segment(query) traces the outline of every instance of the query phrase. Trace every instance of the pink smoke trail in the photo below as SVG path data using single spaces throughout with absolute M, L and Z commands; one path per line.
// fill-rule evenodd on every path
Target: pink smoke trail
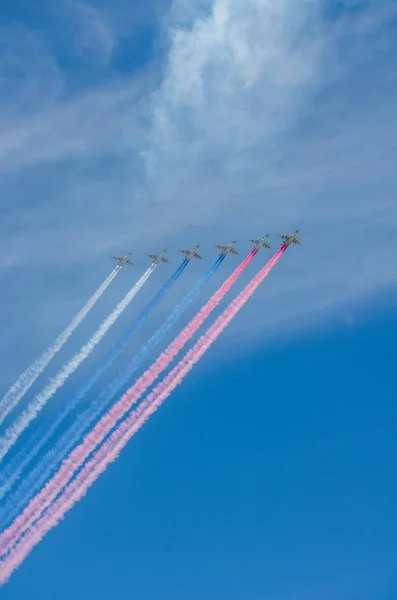
M 183 380 L 186 375 L 200 359 L 241 309 L 278 262 L 288 247 L 284 244 L 275 255 L 226 309 L 209 329 L 199 339 L 192 349 L 188 351 L 169 374 L 156 387 L 131 415 L 122 423 L 84 466 L 75 479 L 53 505 L 49 509 L 30 529 L 25 536 L 19 540 L 4 563 L 0 573 L 0 582 L 5 583 L 12 573 L 23 561 L 35 545 L 39 543 L 46 533 L 63 519 L 67 511 L 86 494 L 89 488 L 106 469 L 109 464 L 114 461 L 131 438 Z
M 238 279 L 259 251 L 254 248 L 249 254 L 215 293 L 204 306 L 145 373 L 141 376 L 122 398 L 104 415 L 91 432 L 86 435 L 82 443 L 73 450 L 44 488 L 31 500 L 21 515 L 15 519 L 11 526 L 0 535 L 0 542 L 1 556 L 5 555 L 10 550 L 18 536 L 22 535 L 51 503 L 72 478 L 77 470 L 114 427 L 121 418 L 129 411 L 131 407 L 153 383 L 162 372 L 172 361 L 220 302 Z

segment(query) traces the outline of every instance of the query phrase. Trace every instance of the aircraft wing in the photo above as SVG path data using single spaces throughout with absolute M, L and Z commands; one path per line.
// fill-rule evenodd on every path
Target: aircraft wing
M 186 258 L 188 260 L 194 259 L 193 258 L 202 260 L 203 257 L 194 249 L 185 249 L 183 250 L 179 250 L 179 252 L 183 254 Z
M 269 249 L 271 249 L 271 246 L 268 241 L 268 236 L 264 236 L 263 238 L 259 239 L 250 239 L 249 241 L 254 244 L 254 246 L 258 249 L 264 248 Z
M 216 248 L 220 250 L 223 254 L 227 254 L 228 253 L 237 255 L 238 253 L 238 251 L 231 245 L 217 245 L 216 243 L 215 248 Z
M 157 264 L 161 262 L 167 263 L 171 263 L 170 262 L 163 254 L 147 254 L 147 256 L 153 260 L 153 262 Z
M 298 232 L 294 232 L 294 233 L 286 235 L 282 234 L 278 234 L 278 236 L 282 239 L 284 243 L 290 245 L 290 244 L 294 244 L 300 246 L 302 246 L 302 244 L 298 237 Z

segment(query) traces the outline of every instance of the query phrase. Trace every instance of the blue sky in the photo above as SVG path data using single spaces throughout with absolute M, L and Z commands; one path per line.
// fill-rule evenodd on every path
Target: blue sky
M 245 252 L 248 237 L 300 226 L 305 246 L 290 253 L 205 360 L 83 501 L 31 556 L 3 592 L 6 598 L 118 597 L 207 597 L 292 599 L 337 598 L 389 600 L 397 595 L 395 513 L 392 362 L 396 336 L 395 297 L 397 236 L 396 169 L 396 3 L 391 1 L 251 0 L 172 0 L 75 2 L 63 0 L 34 4 L 22 0 L 3 4 L 0 14 L 0 276 L 3 293 L 0 308 L 2 372 L 0 382 L 4 390 L 53 338 L 107 274 L 108 254 L 131 250 L 139 271 L 145 267 L 144 253 L 167 246 L 176 261 L 175 248 L 200 241 L 211 264 L 211 243 L 236 238 Z M 73 389 L 167 277 L 159 272 L 67 389 Z M 131 284 L 131 273 L 122 273 L 73 339 L 76 349 Z M 154 318 L 153 329 L 203 269 L 193 264 Z M 53 370 L 67 357 L 67 348 L 54 362 Z M 253 403 L 249 416 L 243 413 L 248 401 Z
M 129 598 L 132 594 L 145 600 L 161 597 L 180 599 L 219 598 L 323 599 L 394 600 L 397 590 L 395 567 L 397 558 L 395 509 L 397 496 L 395 461 L 394 345 L 397 333 L 396 316 L 369 318 L 364 312 L 354 327 L 331 329 L 322 334 L 288 342 L 266 350 L 260 348 L 230 362 L 225 355 L 213 365 L 210 354 L 134 440 L 85 498 L 35 550 L 3 590 L 3 596 L 11 599 L 25 597 L 47 600 L 74 598 Z

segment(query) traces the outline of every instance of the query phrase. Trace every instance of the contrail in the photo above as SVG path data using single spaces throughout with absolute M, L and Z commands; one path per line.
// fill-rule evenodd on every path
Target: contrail
M 19 538 L 3 563 L 0 576 L 0 583 L 6 582 L 12 573 L 23 561 L 35 545 L 37 545 L 48 531 L 57 525 L 69 509 L 84 496 L 89 488 L 106 469 L 109 464 L 114 461 L 131 438 L 183 380 L 188 373 L 210 347 L 245 304 L 281 258 L 287 248 L 284 244 L 274 256 L 231 303 L 215 322 L 190 350 L 185 355 L 165 378 L 113 433 L 102 445 L 85 465 L 63 493 L 31 527 L 24 537 Z M 63 464 L 69 463 L 69 469 L 73 469 L 73 461 L 70 459 Z
M 0 499 L 12 488 L 24 470 L 50 439 L 62 422 L 86 395 L 101 376 L 125 348 L 141 325 L 147 320 L 189 264 L 189 260 L 184 260 L 169 279 L 141 313 L 134 321 L 130 327 L 113 349 L 106 355 L 91 377 L 80 389 L 71 401 L 67 403 L 63 411 L 57 416 L 52 424 L 40 430 L 33 440 L 29 440 L 11 462 L 2 476 L 3 483 L 0 488 Z M 36 491 L 41 488 L 62 457 L 56 460 L 61 442 L 54 449 L 50 450 L 40 463 L 28 476 L 22 483 L 16 494 L 16 497 L 12 497 L 0 511 L 0 520 L 5 516 L 9 521 Z M 82 434 L 85 430 L 84 421 L 89 415 L 94 413 L 94 406 L 98 412 L 98 399 L 92 408 L 88 408 L 72 427 L 74 431 L 79 430 L 83 427 Z M 67 431 L 61 440 L 69 440 L 73 436 Z M 70 451 L 74 444 L 63 451 L 64 456 Z M 103 405 L 103 393 L 100 400 Z
M 44 485 L 56 467 L 67 455 L 79 441 L 86 430 L 106 409 L 114 395 L 127 383 L 138 368 L 148 353 L 159 344 L 167 333 L 183 314 L 208 280 L 217 270 L 224 260 L 226 255 L 220 255 L 208 271 L 191 289 L 180 304 L 175 308 L 156 332 L 115 379 L 106 388 L 100 395 L 76 420 L 56 444 L 54 448 L 48 451 L 36 468 L 32 470 L 22 482 L 17 491 L 8 501 L 0 511 L 0 521 L 4 521 L 3 516 L 9 522 L 38 490 Z M 49 428 L 43 432 L 36 441 L 36 445 L 30 452 L 23 449 L 16 457 L 20 462 L 18 468 L 13 470 L 13 463 L 5 471 L 3 478 L 5 482 L 0 489 L 0 497 L 10 490 L 32 460 L 50 439 L 61 422 L 76 405 L 79 398 L 77 394 L 74 401 L 68 402 L 66 408 Z
M 54 357 L 62 348 L 75 330 L 81 323 L 122 268 L 116 267 L 100 286 L 76 316 L 72 320 L 55 341 L 34 363 L 23 372 L 4 396 L 0 402 L 0 425 L 7 416 L 16 406 Z
M 172 361 L 187 342 L 201 326 L 210 314 L 215 309 L 257 254 L 259 250 L 253 249 L 249 254 L 213 295 L 203 307 L 146 372 L 141 376 L 124 396 L 104 415 L 91 432 L 87 434 L 82 443 L 70 454 L 68 459 L 64 461 L 53 477 L 45 486 L 29 503 L 21 515 L 15 519 L 12 525 L 0 535 L 0 550 L 5 553 L 16 536 L 22 531 L 26 530 L 51 503 L 74 475 L 76 471 L 104 438 L 139 399 L 142 395 Z
M 152 264 L 106 319 L 102 322 L 100 326 L 91 338 L 69 362 L 60 369 L 54 378 L 51 378 L 49 383 L 41 392 L 36 395 L 26 408 L 20 414 L 13 423 L 6 431 L 0 442 L 0 462 L 17 440 L 22 433 L 30 423 L 37 415 L 60 387 L 65 383 L 68 378 L 90 354 L 129 304 L 148 279 L 154 270 L 156 265 Z

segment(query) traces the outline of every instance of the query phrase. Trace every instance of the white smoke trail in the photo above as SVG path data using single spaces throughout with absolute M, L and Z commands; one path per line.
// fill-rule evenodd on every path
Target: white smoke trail
M 38 394 L 34 398 L 25 410 L 19 415 L 15 421 L 6 431 L 0 443 L 0 462 L 17 440 L 21 434 L 42 409 L 48 401 L 55 393 L 66 381 L 69 377 L 89 355 L 95 347 L 101 340 L 132 300 L 148 279 L 157 265 L 151 265 L 123 299 L 103 322 L 91 338 L 70 361 L 63 366 L 54 378 L 51 378 L 49 384 Z
M 101 285 L 84 306 L 48 349 L 43 352 L 36 361 L 21 374 L 17 380 L 7 392 L 0 402 L 0 425 L 7 416 L 16 406 L 54 357 L 62 348 L 72 334 L 84 319 L 116 276 L 120 270 L 120 267 L 116 267 Z

